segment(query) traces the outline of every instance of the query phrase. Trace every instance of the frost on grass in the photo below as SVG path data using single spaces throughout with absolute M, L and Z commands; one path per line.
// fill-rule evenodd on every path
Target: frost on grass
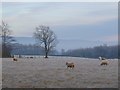
M 47 59 L 42 58 L 44 57 L 41 57 L 37 58 L 18 58 L 18 61 L 16 62 L 9 58 L 10 59 L 3 59 L 2 62 L 2 71 L 3 77 L 2 75 L 3 83 L 3 89 L 4 87 L 13 88 L 36 88 L 117 88 L 118 86 L 118 60 L 109 60 L 109 65 L 105 66 L 102 66 L 100 65 L 101 61 L 97 59 L 80 58 L 76 57 L 50 57 Z M 73 69 L 69 68 L 67 68 L 66 63 L 67 62 L 74 62 L 75 66 Z

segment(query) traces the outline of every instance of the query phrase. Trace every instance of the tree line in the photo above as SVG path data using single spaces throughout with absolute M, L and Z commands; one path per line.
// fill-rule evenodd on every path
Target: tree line
M 44 48 L 38 45 L 33 44 L 25 45 L 17 43 L 17 44 L 12 45 L 14 46 L 14 47 L 12 51 L 11 50 L 11 55 L 45 55 L 45 53 Z M 56 55 L 56 51 L 57 50 L 53 49 L 49 52 L 49 55 Z
M 78 57 L 93 58 L 98 58 L 100 56 L 107 58 L 118 58 L 118 56 L 120 56 L 118 52 L 118 46 L 116 45 L 112 46 L 102 45 L 101 46 L 97 46 L 92 48 L 85 48 L 70 50 L 65 51 L 63 48 L 61 51 L 58 51 L 54 49 L 50 51 L 48 55 L 53 56 L 67 56 Z M 15 55 L 44 55 L 44 48 L 40 47 L 42 46 L 33 45 L 29 45 L 15 44 L 14 47 L 13 51 L 12 49 L 12 54 Z
M 104 45 L 100 45 L 102 46 L 96 46 L 92 48 L 84 48 L 72 50 L 68 50 L 68 51 L 62 53 L 62 55 L 69 56 L 79 57 L 94 58 L 98 58 L 100 56 L 108 58 L 119 58 L 120 55 L 118 51 L 119 51 L 120 47 L 119 49 L 118 45 L 110 46 Z

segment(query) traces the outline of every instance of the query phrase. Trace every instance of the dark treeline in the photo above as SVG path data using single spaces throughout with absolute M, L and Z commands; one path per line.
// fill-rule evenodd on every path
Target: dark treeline
M 44 55 L 44 49 L 41 47 L 37 45 L 30 45 L 32 44 L 28 45 L 19 44 L 15 44 L 13 45 L 14 47 L 11 54 L 14 55 Z M 54 50 L 53 50 L 48 54 L 51 55 L 55 55 L 56 51 Z
M 62 53 L 62 55 L 70 56 L 79 57 L 94 58 L 98 58 L 100 56 L 108 58 L 119 58 L 117 57 L 120 56 L 119 54 L 118 56 L 118 47 L 117 45 L 115 46 L 114 46 L 100 45 L 102 46 L 98 46 L 91 48 L 87 48 L 81 49 L 69 50 L 65 52 Z
M 118 56 L 118 46 L 117 45 L 113 46 L 101 45 L 102 46 L 98 46 L 91 48 L 84 48 L 71 50 L 65 51 L 64 49 L 60 52 L 59 52 L 56 50 L 52 50 L 49 54 L 49 55 L 62 56 L 67 56 L 78 57 L 93 58 L 98 58 L 100 56 L 108 58 L 118 58 L 119 54 Z M 15 55 L 44 55 L 44 49 L 42 47 L 35 45 L 29 45 L 15 44 L 14 47 L 13 51 L 12 49 L 12 54 Z

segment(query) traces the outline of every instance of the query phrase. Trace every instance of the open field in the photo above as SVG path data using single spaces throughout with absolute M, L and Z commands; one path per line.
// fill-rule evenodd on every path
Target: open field
M 90 59 L 74 57 L 50 57 L 47 59 L 45 59 L 42 57 L 38 58 L 18 58 L 18 60 L 17 62 L 13 62 L 11 58 L 6 58 L 2 59 L 2 87 L 5 88 L 117 88 L 118 86 L 118 60 L 114 59 L 115 60 L 109 60 L 109 62 L 110 62 L 108 66 L 100 66 L 100 60 L 96 59 Z M 74 69 L 66 68 L 66 61 L 70 62 L 71 61 L 75 63 L 75 67 Z

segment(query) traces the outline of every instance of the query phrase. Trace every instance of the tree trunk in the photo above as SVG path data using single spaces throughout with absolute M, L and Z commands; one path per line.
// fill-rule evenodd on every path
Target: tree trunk
M 45 54 L 45 58 L 48 58 L 48 52 L 46 50 Z
M 48 58 L 48 53 L 46 41 L 45 42 L 45 58 Z

